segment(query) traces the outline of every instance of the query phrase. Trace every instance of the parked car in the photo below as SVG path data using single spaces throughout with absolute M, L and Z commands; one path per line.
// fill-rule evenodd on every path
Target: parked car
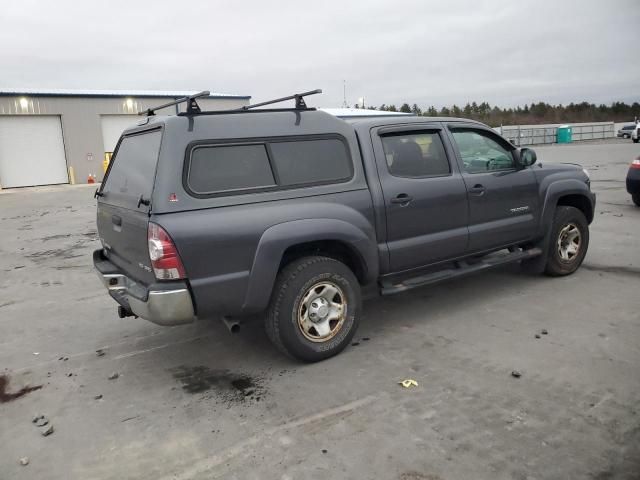
M 571 275 L 581 264 L 587 251 L 595 201 L 587 172 L 575 164 L 536 164 L 536 153 L 529 148 L 517 148 L 484 124 L 460 118 L 397 117 L 368 117 L 345 120 L 305 106 L 303 95 L 295 95 L 297 108 L 200 112 L 194 96 L 189 98 L 187 112 L 167 117 L 149 116 L 123 133 L 97 196 L 97 225 L 103 248 L 93 252 L 94 266 L 117 305 L 120 317 L 138 316 L 164 326 L 221 316 L 232 331 L 238 328 L 238 318 L 264 312 L 267 335 L 280 350 L 302 361 L 318 361 L 336 354 L 349 344 L 360 321 L 362 291 L 367 289 L 386 296 L 513 262 L 522 262 L 527 270 L 555 276 Z
M 633 202 L 636 206 L 640 206 L 640 156 L 635 159 L 631 163 L 627 174 L 626 183 L 627 192 L 631 194 Z
M 631 138 L 634 143 L 638 143 L 640 136 L 640 124 L 636 124 L 635 128 L 633 131 L 632 129 Z
M 631 138 L 632 131 L 636 128 L 636 124 L 627 124 L 629 125 L 625 125 L 620 129 L 619 129 L 617 133 L 617 137 L 624 138 Z

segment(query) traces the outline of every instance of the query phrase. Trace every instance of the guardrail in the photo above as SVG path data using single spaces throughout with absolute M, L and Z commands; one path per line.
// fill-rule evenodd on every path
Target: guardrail
M 538 126 L 515 126 L 499 127 L 495 129 L 516 146 L 557 143 L 557 130 L 560 125 L 542 125 Z M 597 139 L 614 138 L 616 135 L 614 122 L 597 122 L 599 123 L 577 124 L 571 124 L 572 132 L 572 141 L 590 140 Z

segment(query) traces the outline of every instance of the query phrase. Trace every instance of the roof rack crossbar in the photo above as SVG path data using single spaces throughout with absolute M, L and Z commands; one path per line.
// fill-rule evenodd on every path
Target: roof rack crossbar
M 201 110 L 196 101 L 197 98 L 208 96 L 210 95 L 210 91 L 204 91 L 185 97 L 179 98 L 171 102 L 158 106 L 154 107 L 138 113 L 138 115 L 154 116 L 156 111 L 170 106 L 177 105 L 182 103 L 187 102 L 187 113 L 200 113 Z
M 299 93 L 292 95 L 271 100 L 250 105 L 244 106 L 238 109 L 240 111 L 244 111 L 258 107 L 278 103 L 285 101 L 295 99 L 295 109 L 299 109 L 303 110 L 308 108 L 303 98 L 306 96 L 323 93 L 321 89 L 317 89 L 311 91 Z

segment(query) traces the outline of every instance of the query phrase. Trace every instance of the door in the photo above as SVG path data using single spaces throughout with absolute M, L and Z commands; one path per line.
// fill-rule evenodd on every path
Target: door
M 468 209 L 465 184 L 457 168 L 451 152 L 443 138 L 444 133 L 438 124 L 405 127 L 395 127 L 378 130 L 373 136 L 377 168 L 382 188 L 386 211 L 387 237 L 391 272 L 397 272 L 427 265 L 444 259 L 463 255 L 467 249 L 468 233 L 467 225 Z
M 5 188 L 68 183 L 68 177 L 60 117 L 49 115 L 26 115 L 22 116 L 0 116 L 0 185 Z
M 531 167 L 521 168 L 517 165 L 514 156 L 515 147 L 491 130 L 475 126 L 462 126 L 450 125 L 449 129 L 457 150 L 457 155 L 463 178 L 467 187 L 469 203 L 469 250 L 473 252 L 496 248 L 530 239 L 536 234 L 539 209 L 537 180 Z

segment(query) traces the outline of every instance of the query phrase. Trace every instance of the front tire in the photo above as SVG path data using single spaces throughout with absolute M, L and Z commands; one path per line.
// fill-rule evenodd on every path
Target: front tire
M 633 140 L 632 138 L 633 143 L 638 143 L 639 139 L 638 138 L 634 138 Z
M 635 193 L 637 194 L 632 194 L 632 200 L 635 205 L 639 207 L 640 207 L 640 193 Z
M 573 274 L 582 263 L 587 252 L 589 241 L 589 231 L 587 219 L 580 209 L 569 206 L 557 206 L 553 222 L 545 273 L 551 276 L 563 276 Z
M 354 335 L 358 325 L 361 308 L 360 286 L 353 272 L 344 264 L 334 259 L 320 256 L 302 257 L 294 261 L 281 270 L 277 277 L 265 323 L 267 335 L 277 348 L 284 353 L 299 360 L 310 362 L 320 361 L 338 354 L 349 344 Z

